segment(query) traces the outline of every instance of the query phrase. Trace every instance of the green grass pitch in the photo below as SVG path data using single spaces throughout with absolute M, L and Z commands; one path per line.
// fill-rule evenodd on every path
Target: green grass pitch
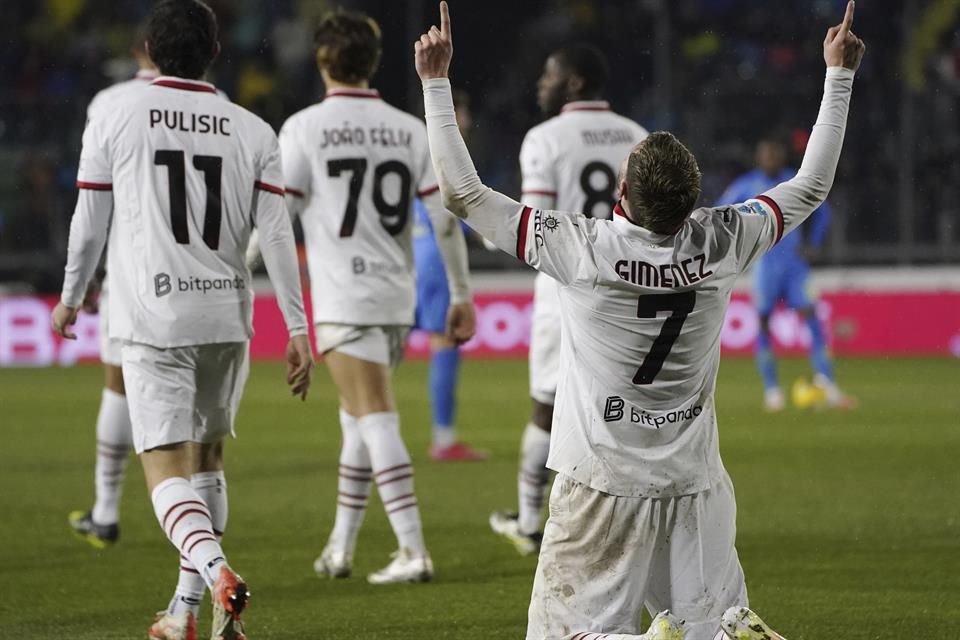
M 856 411 L 766 415 L 760 410 L 760 384 L 749 360 L 726 360 L 721 367 L 718 398 L 722 453 L 738 494 L 739 550 L 754 607 L 790 640 L 927 640 L 960 638 L 960 365 L 956 360 L 842 360 L 840 378 L 862 403 Z M 435 581 L 427 585 L 373 587 L 363 577 L 386 563 L 394 542 L 378 500 L 372 500 L 359 544 L 353 579 L 325 581 L 314 577 L 311 565 L 332 526 L 339 438 L 334 391 L 321 368 L 307 404 L 294 401 L 284 392 L 280 364 L 254 365 L 238 424 L 240 438 L 228 446 L 227 461 L 231 511 L 225 547 L 233 565 L 247 578 L 254 596 L 246 617 L 250 639 L 322 639 L 522 638 L 535 560 L 520 557 L 487 530 L 490 510 L 514 506 L 517 447 L 528 412 L 526 369 L 524 362 L 468 362 L 464 366 L 460 397 L 461 435 L 493 453 L 487 463 L 431 463 L 425 456 L 430 429 L 424 363 L 404 364 L 395 379 L 403 426 L 416 466 L 416 482 L 428 542 L 437 568 Z M 70 536 L 66 513 L 91 505 L 95 417 L 100 395 L 100 369 L 85 365 L 71 370 L 0 370 L 0 638 L 142 639 L 155 611 L 165 606 L 176 581 L 177 557 L 156 526 L 136 460 L 132 458 L 123 503 L 121 544 L 100 553 Z M 786 361 L 781 368 L 786 381 L 806 370 L 803 361 Z M 206 631 L 210 614 L 205 603 L 200 628 Z

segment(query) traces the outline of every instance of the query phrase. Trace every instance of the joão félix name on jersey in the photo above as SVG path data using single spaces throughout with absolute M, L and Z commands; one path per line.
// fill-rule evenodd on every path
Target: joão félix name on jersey
M 322 130 L 320 149 L 324 149 L 330 146 L 337 147 L 345 145 L 365 145 L 369 142 L 372 146 L 389 147 L 398 147 L 411 148 L 412 136 L 410 131 L 400 128 L 389 128 L 383 125 L 366 129 L 356 126 L 351 126 L 350 122 L 345 122 L 342 128 L 327 128 Z
M 179 277 L 174 278 L 165 273 L 160 273 L 154 276 L 155 294 L 157 298 L 162 297 L 174 292 L 183 293 L 197 293 L 204 295 L 212 291 L 217 292 L 227 290 L 242 290 L 246 288 L 246 283 L 241 277 L 214 279 L 194 277 L 183 278 Z
M 687 422 L 699 416 L 703 410 L 701 405 L 666 412 L 659 415 L 652 415 L 643 410 L 639 410 L 635 407 L 631 406 L 629 410 L 629 421 L 634 424 L 639 424 L 659 429 L 663 426 Z M 621 396 L 611 396 L 606 399 L 604 410 L 604 422 L 618 422 L 625 419 L 627 415 L 626 408 L 626 403 Z
M 208 134 L 231 136 L 230 130 L 232 126 L 228 117 L 210 114 L 200 114 L 171 110 L 149 109 L 150 127 L 162 126 L 171 130 L 189 133 Z

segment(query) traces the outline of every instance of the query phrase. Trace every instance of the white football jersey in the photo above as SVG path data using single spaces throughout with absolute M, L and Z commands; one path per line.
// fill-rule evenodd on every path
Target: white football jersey
M 270 127 L 258 117 L 221 97 L 209 83 L 160 76 L 148 86 L 110 100 L 109 109 L 96 110 L 86 129 L 78 176 L 79 189 L 112 190 L 114 206 L 109 238 L 108 271 L 111 280 L 110 327 L 111 338 L 165 348 L 188 345 L 244 341 L 252 335 L 252 293 L 244 253 L 259 210 L 278 210 L 287 227 L 290 223 L 283 211 L 283 176 L 277 137 Z M 262 203 L 258 198 L 269 197 L 277 201 Z
M 521 148 L 520 159 L 522 178 L 522 201 L 537 208 L 581 212 L 588 217 L 610 219 L 616 199 L 619 167 L 635 145 L 649 134 L 643 127 L 629 119 L 611 111 L 606 101 L 577 101 L 565 104 L 560 114 L 531 129 L 526 135 Z M 543 313 L 558 313 L 557 285 L 548 275 L 537 273 L 535 303 Z
M 142 89 L 159 76 L 158 72 L 146 69 L 141 69 L 136 73 L 135 77 L 112 85 L 98 92 L 93 98 L 87 108 L 87 120 L 88 124 L 101 110 L 108 112 L 111 105 L 129 95 Z
M 414 312 L 414 282 L 412 252 L 413 206 L 415 197 L 422 197 L 438 190 L 429 154 L 424 122 L 384 102 L 375 90 L 330 90 L 323 101 L 290 117 L 280 132 L 287 193 L 295 198 L 304 233 L 310 278 L 314 322 L 360 325 L 412 325 Z

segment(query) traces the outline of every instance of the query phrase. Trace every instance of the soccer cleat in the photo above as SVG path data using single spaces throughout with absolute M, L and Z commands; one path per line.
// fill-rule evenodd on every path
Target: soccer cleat
M 219 575 L 212 590 L 213 612 L 212 640 L 246 640 L 241 615 L 246 607 L 250 594 L 246 584 L 242 578 L 225 565 L 220 568 Z
M 847 410 L 853 409 L 857 407 L 858 403 L 856 399 L 843 393 L 835 383 L 822 374 L 818 374 L 814 377 L 813 386 L 819 389 L 823 394 L 825 406 L 829 408 Z
M 116 543 L 119 537 L 119 525 L 115 523 L 106 525 L 98 524 L 93 521 L 91 512 L 73 511 L 68 516 L 69 523 L 74 532 L 78 537 L 97 549 L 104 549 Z
M 777 412 L 782 411 L 785 407 L 785 397 L 783 391 L 778 387 L 774 387 L 765 390 L 764 397 L 764 407 L 767 412 Z
M 346 578 L 350 576 L 352 572 L 352 555 L 344 551 L 340 551 L 333 549 L 329 544 L 314 562 L 314 570 L 319 577 L 342 578 Z
M 148 639 L 153 640 L 197 640 L 197 628 L 196 619 L 192 612 L 188 612 L 178 615 L 172 615 L 165 610 L 157 613 L 155 621 L 148 631 Z
M 372 584 L 418 583 L 431 581 L 433 574 L 433 568 L 432 561 L 428 554 L 417 556 L 409 548 L 403 548 L 391 554 L 392 562 L 386 567 L 368 576 L 368 582 Z
M 494 511 L 489 518 L 489 523 L 492 530 L 513 545 L 521 556 L 526 556 L 538 553 L 540 548 L 543 536 L 542 532 L 527 534 L 520 531 L 519 526 L 519 515 L 514 512 Z
M 754 612 L 746 607 L 731 607 L 725 611 L 721 618 L 721 628 L 726 635 L 733 640 L 786 640 L 774 631 Z
M 435 461 L 481 461 L 485 460 L 489 457 L 489 453 L 485 451 L 475 449 L 464 443 L 457 442 L 444 448 L 433 444 L 429 451 L 430 458 Z
M 678 618 L 668 610 L 664 610 L 655 616 L 647 632 L 640 637 L 644 640 L 684 640 L 685 636 L 685 632 L 683 628 L 685 621 Z

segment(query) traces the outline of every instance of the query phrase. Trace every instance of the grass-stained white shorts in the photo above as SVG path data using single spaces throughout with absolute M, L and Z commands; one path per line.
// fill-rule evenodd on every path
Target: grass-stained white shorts
M 722 482 L 699 494 L 661 499 L 611 496 L 592 489 L 564 475 L 558 475 L 550 496 L 550 515 L 546 525 L 529 610 L 527 640 L 559 640 L 572 633 L 589 632 L 640 635 L 641 611 L 645 605 L 652 615 L 667 608 L 686 621 L 686 640 L 714 640 L 718 633 L 721 614 L 730 606 L 748 606 L 744 577 L 734 545 L 736 509 L 732 484 L 725 473 Z
M 315 326 L 315 338 L 317 353 L 324 354 L 334 351 L 362 360 L 372 362 L 391 367 L 397 366 L 402 358 L 409 327 L 397 325 L 372 326 L 363 326 L 329 323 L 320 323 Z

